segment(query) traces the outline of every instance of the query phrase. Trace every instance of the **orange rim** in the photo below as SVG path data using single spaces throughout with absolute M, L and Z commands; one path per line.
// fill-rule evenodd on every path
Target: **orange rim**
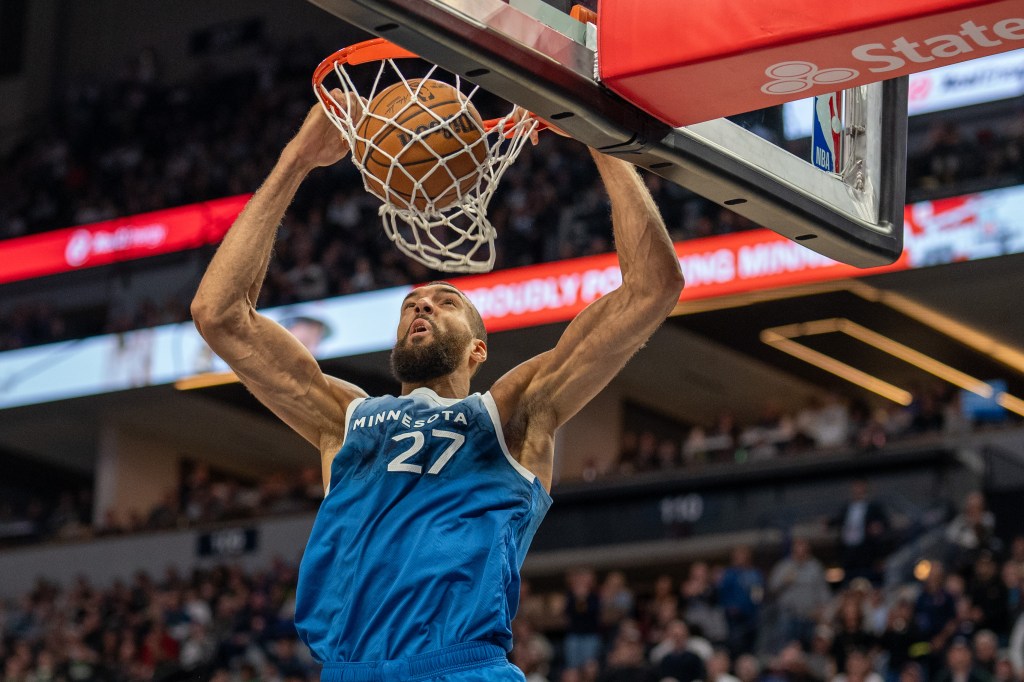
M 419 58 L 416 54 L 398 46 L 384 38 L 375 38 L 340 49 L 322 61 L 314 71 L 313 80 L 314 89 L 320 94 L 319 100 L 339 117 L 343 114 L 334 99 L 329 93 L 323 82 L 338 64 L 357 65 L 390 59 Z M 510 138 L 517 121 L 510 118 L 505 123 L 503 135 Z M 494 118 L 482 122 L 485 130 L 489 132 L 495 128 L 502 119 Z M 544 130 L 549 126 L 542 120 L 538 119 L 537 131 Z M 536 118 L 532 111 L 529 115 Z
M 417 55 L 394 44 L 382 38 L 375 38 L 349 46 L 337 51 L 322 61 L 314 72 L 313 81 L 315 86 L 321 86 L 327 75 L 334 69 L 336 64 L 348 64 L 355 65 L 388 59 L 407 58 L 417 58 Z

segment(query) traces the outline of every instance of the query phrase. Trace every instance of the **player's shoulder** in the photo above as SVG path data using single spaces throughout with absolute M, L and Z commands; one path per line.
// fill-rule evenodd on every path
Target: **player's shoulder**
M 335 402 L 342 415 L 345 415 L 345 419 L 341 421 L 331 420 L 331 423 L 324 423 L 320 425 L 321 438 L 320 447 L 321 453 L 334 453 L 338 451 L 344 442 L 347 422 L 352 408 L 369 397 L 366 391 L 353 383 L 325 374 L 325 379 L 328 385 L 328 400 Z M 323 414 L 336 414 L 334 409 L 328 410 L 324 409 Z
M 331 395 L 343 408 L 347 408 L 352 401 L 358 399 L 365 399 L 370 397 L 368 393 L 360 387 L 355 384 L 333 376 L 325 375 L 327 381 L 331 391 Z

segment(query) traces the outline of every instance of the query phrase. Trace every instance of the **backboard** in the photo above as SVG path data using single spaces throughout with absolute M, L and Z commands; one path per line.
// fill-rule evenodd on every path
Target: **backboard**
M 844 110 L 845 140 L 842 173 L 827 173 L 725 118 L 674 129 L 604 87 L 596 77 L 598 53 L 593 29 L 537 0 L 308 0 L 348 23 L 386 39 L 560 126 L 578 140 L 662 176 L 830 258 L 864 268 L 893 262 L 902 251 L 904 191 L 906 159 L 906 77 L 846 90 Z

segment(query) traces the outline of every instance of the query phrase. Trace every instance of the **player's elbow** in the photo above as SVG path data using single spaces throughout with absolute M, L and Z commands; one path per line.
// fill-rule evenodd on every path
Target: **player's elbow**
M 685 286 L 685 280 L 677 258 L 673 258 L 671 265 L 665 268 L 661 276 L 663 280 L 660 287 L 665 293 L 665 297 L 674 305 L 678 300 Z
M 201 332 L 206 328 L 213 326 L 216 316 L 216 309 L 212 302 L 200 292 L 193 299 L 190 306 L 190 312 L 193 320 L 196 326 Z
M 670 313 L 678 302 L 685 283 L 677 258 L 672 260 L 659 267 L 650 267 L 644 270 L 632 287 L 640 300 L 650 308 L 666 314 Z
M 231 333 L 241 325 L 242 317 L 241 312 L 236 305 L 226 306 L 220 305 L 214 300 L 200 292 L 194 298 L 190 306 L 190 310 L 194 323 L 202 336 L 214 333 L 221 334 Z
M 675 308 L 678 303 L 684 287 L 684 279 L 682 274 L 677 268 L 674 273 L 669 273 L 666 277 L 660 288 L 660 292 L 658 298 L 658 302 L 664 312 L 665 316 L 669 315 Z

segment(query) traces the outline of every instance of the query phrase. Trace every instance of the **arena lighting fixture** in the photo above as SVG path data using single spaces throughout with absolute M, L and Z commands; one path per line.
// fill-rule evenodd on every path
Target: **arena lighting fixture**
M 996 397 L 996 403 L 1002 407 L 1015 413 L 1021 416 L 1024 416 L 1024 400 L 1010 394 L 1001 391 Z
M 848 291 L 868 301 L 885 305 L 1011 368 L 1024 375 L 1024 352 L 998 341 L 991 336 L 896 293 L 881 290 L 862 282 L 846 279 L 790 287 L 782 289 L 749 292 L 704 300 L 685 301 L 678 304 L 671 315 L 693 314 L 746 306 L 760 303 L 841 291 Z
M 201 373 L 181 378 L 174 382 L 174 387 L 178 390 L 192 390 L 240 382 L 235 373 L 231 371 L 223 372 L 209 372 Z
M 790 340 L 804 336 L 828 333 L 843 333 L 861 342 L 876 348 L 952 384 L 985 398 L 993 398 L 993 389 L 983 381 L 959 371 L 933 358 L 877 332 L 845 318 L 830 318 L 821 320 L 777 327 L 770 330 Z
M 896 357 L 952 384 L 985 398 L 992 398 L 994 389 L 986 383 L 951 367 L 929 356 L 859 324 L 840 317 L 836 322 L 838 332 L 844 333 L 864 343 Z
M 982 332 L 896 293 L 881 290 L 861 282 L 849 282 L 849 291 L 869 301 L 881 303 L 972 348 L 1017 371 L 1024 374 L 1024 352 L 1007 345 Z
M 826 333 L 843 333 L 891 355 L 952 384 L 985 398 L 993 398 L 993 389 L 986 383 L 864 326 L 844 318 L 829 318 L 765 329 L 759 337 L 765 343 L 900 404 L 910 405 L 910 394 L 902 389 L 817 351 L 811 349 L 793 340 L 800 337 Z M 1024 400 L 1005 392 L 994 395 L 997 404 L 1024 417 Z
M 764 329 L 760 335 L 762 342 L 817 367 L 899 404 L 906 406 L 911 405 L 912 397 L 910 393 L 879 378 L 857 369 L 834 358 L 821 353 L 790 339 L 777 331 L 784 327 Z

